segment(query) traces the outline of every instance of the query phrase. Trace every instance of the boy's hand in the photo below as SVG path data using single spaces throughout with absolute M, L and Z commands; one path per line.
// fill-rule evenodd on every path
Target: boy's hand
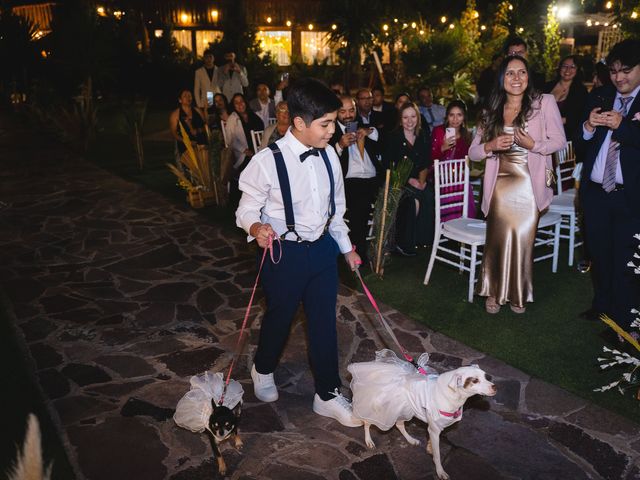
M 353 250 L 343 255 L 345 256 L 345 261 L 346 261 L 352 271 L 355 271 L 362 263 L 360 256 L 354 251 Z
M 256 221 L 250 228 L 249 232 L 251 236 L 255 237 L 258 244 L 261 248 L 266 248 L 269 243 L 269 238 L 276 235 L 270 224 L 262 224 Z

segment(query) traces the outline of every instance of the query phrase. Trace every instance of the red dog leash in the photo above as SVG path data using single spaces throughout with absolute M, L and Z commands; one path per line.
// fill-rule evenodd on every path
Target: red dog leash
M 394 341 L 400 350 L 405 359 L 415 367 L 420 374 L 427 375 L 427 373 L 423 367 L 419 365 L 402 345 L 401 345 L 396 336 L 381 312 L 372 294 L 364 282 L 359 270 L 356 267 L 355 273 L 358 278 L 359 279 L 365 293 L 377 314 L 380 321 L 390 336 Z
M 271 260 L 274 264 L 279 263 L 282 257 L 282 245 L 278 236 L 270 235 L 267 247 L 263 249 L 263 253 L 260 264 L 251 295 L 245 314 L 238 339 L 235 348 L 235 353 L 232 359 L 225 382 L 223 391 L 220 399 L 217 405 L 221 406 L 223 402 L 230 379 L 233 368 L 240 353 L 240 345 L 249 316 L 259 281 L 262 269 L 268 252 L 269 252 Z M 279 247 L 279 255 L 276 262 L 273 249 L 273 244 L 274 238 L 277 242 Z

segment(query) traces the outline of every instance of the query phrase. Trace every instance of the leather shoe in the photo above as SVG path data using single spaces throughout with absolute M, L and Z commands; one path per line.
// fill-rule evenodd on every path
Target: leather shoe
M 580 319 L 598 321 L 601 314 L 602 313 L 593 308 L 584 311 L 579 314 Z

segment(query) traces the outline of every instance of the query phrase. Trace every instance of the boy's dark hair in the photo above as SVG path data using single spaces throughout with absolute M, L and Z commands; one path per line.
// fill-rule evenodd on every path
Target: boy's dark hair
M 508 56 L 509 47 L 513 46 L 524 45 L 526 50 L 528 50 L 528 46 L 526 41 L 521 37 L 516 36 L 512 36 L 507 39 L 504 44 L 503 49 L 503 53 Z
M 290 115 L 292 122 L 295 117 L 301 117 L 308 127 L 313 121 L 327 114 L 338 110 L 342 105 L 341 100 L 323 83 L 318 80 L 311 78 L 305 78 L 299 80 L 289 88 L 287 99 Z
M 626 39 L 614 45 L 610 51 L 606 58 L 606 63 L 608 67 L 611 67 L 614 62 L 619 61 L 621 65 L 632 68 L 639 64 L 640 64 L 640 40 L 634 39 Z

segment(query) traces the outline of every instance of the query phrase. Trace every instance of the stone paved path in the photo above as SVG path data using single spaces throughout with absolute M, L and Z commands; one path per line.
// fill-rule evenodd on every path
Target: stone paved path
M 0 134 L 0 200 L 9 206 L 0 210 L 0 285 L 12 302 L 14 316 L 37 368 L 37 376 L 50 401 L 79 477 L 93 480 L 122 479 L 178 480 L 218 478 L 206 437 L 177 428 L 170 417 L 179 398 L 187 391 L 189 376 L 210 369 L 221 371 L 228 365 L 254 278 L 255 257 L 239 232 L 226 231 L 186 207 L 172 204 L 162 197 L 71 157 L 56 145 L 30 143 L 29 131 Z M 401 342 L 413 353 L 431 352 L 432 365 L 442 371 L 474 361 L 496 378 L 499 394 L 490 400 L 476 398 L 467 402 L 463 421 L 442 435 L 444 466 L 453 479 L 639 479 L 640 439 L 639 426 L 411 321 L 399 312 L 385 307 Z M 246 388 L 242 425 L 245 447 L 240 454 L 229 445 L 223 450 L 232 479 L 296 480 L 331 479 L 348 480 L 433 479 L 434 467 L 424 448 L 409 446 L 396 430 L 385 433 L 372 429 L 376 450 L 365 448 L 362 428 L 347 428 L 312 412 L 313 382 L 308 368 L 302 314 L 296 323 L 276 378 L 282 397 L 275 404 L 263 404 L 254 398 L 248 373 L 262 311 L 262 300 L 254 311 L 248 346 L 234 375 Z M 369 359 L 385 344 L 363 296 L 343 287 L 339 292 L 338 319 L 342 375 L 347 384 L 346 364 Z M 411 434 L 424 439 L 426 427 L 416 420 L 407 427 Z

